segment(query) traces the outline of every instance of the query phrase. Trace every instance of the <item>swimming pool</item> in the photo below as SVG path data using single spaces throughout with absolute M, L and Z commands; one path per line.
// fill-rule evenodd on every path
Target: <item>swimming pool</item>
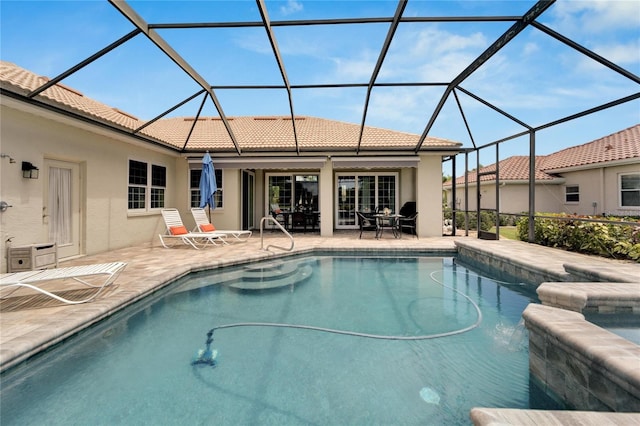
M 536 295 L 521 283 L 503 284 L 479 275 L 450 257 L 373 257 L 361 256 L 310 256 L 194 274 L 35 359 L 3 374 L 0 403 L 2 424 L 433 424 L 469 424 L 469 409 L 475 406 L 523 408 L 552 408 L 530 382 L 526 333 L 520 322 L 521 313 Z M 206 334 L 212 330 L 217 365 L 192 364 L 206 348 Z M 254 324 L 277 323 L 279 327 Z

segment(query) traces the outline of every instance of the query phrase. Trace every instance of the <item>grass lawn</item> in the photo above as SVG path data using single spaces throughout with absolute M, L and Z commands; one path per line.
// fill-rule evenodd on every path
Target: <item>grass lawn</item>
M 503 238 L 515 240 L 518 240 L 517 233 L 517 227 L 515 226 L 501 226 L 500 229 L 500 237 Z M 495 234 L 495 227 L 492 227 L 489 232 L 494 232 Z

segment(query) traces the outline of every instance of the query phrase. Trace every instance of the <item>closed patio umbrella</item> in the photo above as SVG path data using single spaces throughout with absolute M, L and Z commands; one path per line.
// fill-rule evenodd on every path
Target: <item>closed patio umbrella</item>
M 207 151 L 202 160 L 202 172 L 199 185 L 200 195 L 200 203 L 199 207 L 204 208 L 207 204 L 209 207 L 209 213 L 212 208 L 215 209 L 216 205 L 214 198 L 214 195 L 217 190 L 217 186 L 214 168 L 212 160 L 208 152 Z

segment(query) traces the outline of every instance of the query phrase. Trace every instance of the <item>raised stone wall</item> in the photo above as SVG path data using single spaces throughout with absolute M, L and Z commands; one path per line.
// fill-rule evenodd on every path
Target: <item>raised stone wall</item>
M 542 268 L 534 264 L 521 262 L 517 259 L 505 257 L 499 253 L 490 252 L 490 249 L 484 250 L 479 248 L 456 242 L 458 250 L 458 258 L 484 271 L 490 271 L 494 274 L 496 270 L 530 283 L 539 283 L 547 281 L 566 281 L 570 280 L 570 275 L 563 271 L 558 272 Z
M 632 412 L 640 412 L 640 347 L 585 320 L 583 315 L 579 313 L 542 305 L 530 304 L 522 314 L 529 334 L 530 372 L 544 385 L 546 393 L 552 393 L 563 399 L 569 407 L 578 410 Z

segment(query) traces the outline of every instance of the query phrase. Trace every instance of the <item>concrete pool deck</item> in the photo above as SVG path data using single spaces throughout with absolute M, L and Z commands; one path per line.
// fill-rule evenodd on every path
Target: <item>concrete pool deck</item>
M 68 306 L 44 296 L 31 294 L 21 289 L 0 301 L 0 372 L 24 361 L 31 356 L 56 344 L 83 329 L 107 317 L 116 311 L 139 300 L 181 277 L 192 272 L 291 254 L 274 248 L 268 252 L 262 251 L 259 233 L 255 233 L 248 242 L 195 250 L 187 246 L 165 249 L 155 241 L 146 245 L 125 248 L 63 262 L 59 266 L 67 266 L 120 261 L 128 264 L 116 282 L 117 286 L 109 289 L 95 301 L 80 305 Z M 458 249 L 475 248 L 483 253 L 483 260 L 490 264 L 493 257 L 502 257 L 510 260 L 510 264 L 519 271 L 532 266 L 553 281 L 566 281 L 569 277 L 568 269 L 590 274 L 592 280 L 599 277 L 606 281 L 640 283 L 640 264 L 609 260 L 539 246 L 522 242 L 506 240 L 494 241 L 479 240 L 473 237 L 446 237 L 417 239 L 406 235 L 400 240 L 387 236 L 377 241 L 370 234 L 358 240 L 358 232 L 337 233 L 332 238 L 323 238 L 316 234 L 295 234 L 295 247 L 292 253 L 303 253 L 316 250 L 339 251 L 410 251 L 448 255 L 454 254 Z M 264 246 L 271 244 L 287 248 L 290 242 L 280 234 L 270 231 L 265 233 Z M 510 423 L 502 416 L 500 424 L 535 424 L 525 422 L 524 410 L 513 410 L 523 415 L 514 417 Z M 585 413 L 576 412 L 571 424 L 594 424 Z M 640 414 L 632 414 L 633 420 L 640 424 Z M 55 290 L 55 282 L 46 287 Z

